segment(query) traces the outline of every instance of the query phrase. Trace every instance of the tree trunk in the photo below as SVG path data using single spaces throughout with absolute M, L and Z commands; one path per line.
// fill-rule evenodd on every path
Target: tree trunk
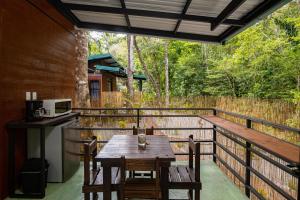
M 127 75 L 128 73 L 127 83 L 128 93 L 131 100 L 133 100 L 134 95 L 133 82 L 133 70 L 134 64 L 133 47 L 134 49 L 133 42 L 133 38 L 134 36 L 130 34 L 128 34 L 127 37 L 128 55 L 128 60 Z
M 166 100 L 165 98 L 166 107 L 170 106 L 169 105 L 170 96 L 169 91 L 169 64 L 168 53 L 169 41 L 166 41 L 165 44 L 165 90 Z
M 75 91 L 76 89 L 75 103 L 75 107 L 90 107 L 90 99 L 88 83 L 88 36 L 86 31 L 81 31 L 77 30 L 75 34 L 76 38 L 76 55 L 77 63 L 78 63 L 75 70 L 76 70 L 75 74 L 76 78 L 76 86 Z
M 160 86 L 157 80 L 155 80 L 155 79 L 149 71 L 148 68 L 147 64 L 145 63 L 142 57 L 141 51 L 137 43 L 136 38 L 134 35 L 134 45 L 136 49 L 138 57 L 140 62 L 143 67 L 145 73 L 154 89 L 157 97 L 160 100 L 161 95 Z M 160 104 L 160 101 L 159 102 Z

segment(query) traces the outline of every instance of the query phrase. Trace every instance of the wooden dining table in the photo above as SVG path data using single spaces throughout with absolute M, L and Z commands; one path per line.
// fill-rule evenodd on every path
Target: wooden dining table
M 130 170 L 143 171 L 142 165 L 136 165 L 135 162 L 137 161 L 141 162 L 142 161 L 155 163 L 156 158 L 158 157 L 160 162 L 161 174 L 160 180 L 161 182 L 161 193 L 162 199 L 169 199 L 169 193 L 167 187 L 163 187 L 163 185 L 168 183 L 169 166 L 171 165 L 171 162 L 176 160 L 174 153 L 171 147 L 167 136 L 153 135 L 146 135 L 147 144 L 146 148 L 142 149 L 138 147 L 138 140 L 137 135 L 114 135 L 98 154 L 95 159 L 100 162 L 103 168 L 103 175 L 104 190 L 103 194 L 104 200 L 111 200 L 111 192 L 110 188 L 111 182 L 111 174 L 110 159 L 120 158 L 121 156 L 125 156 L 126 162 L 126 166 L 130 166 Z

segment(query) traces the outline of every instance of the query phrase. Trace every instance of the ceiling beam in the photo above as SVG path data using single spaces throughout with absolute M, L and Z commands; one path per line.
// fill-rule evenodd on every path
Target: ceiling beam
M 54 6 L 61 14 L 71 22 L 74 24 L 76 24 L 80 22 L 80 20 L 69 10 L 71 9 L 66 8 L 65 4 L 63 3 L 59 0 L 48 0 L 48 2 Z
M 265 0 L 257 6 L 250 12 L 243 17 L 242 17 L 240 21 L 244 24 L 246 25 L 242 27 L 234 27 L 232 26 L 230 27 L 222 33 L 219 37 L 221 42 L 225 42 L 229 37 L 238 33 L 250 26 L 250 25 L 254 23 L 260 18 L 266 14 L 269 10 L 273 10 L 278 8 L 287 3 L 291 1 L 292 0 Z
M 126 8 L 125 1 L 124 0 L 120 0 L 121 5 L 123 12 L 125 16 L 126 22 L 129 29 L 131 28 L 131 24 L 129 18 Z
M 192 0 L 187 0 L 185 5 L 183 9 L 179 19 L 178 20 L 174 30 L 175 35 L 176 34 L 182 21 L 183 16 L 185 15 L 190 5 Z
M 143 10 L 132 9 L 126 8 L 126 11 L 128 15 L 140 16 L 145 17 L 153 17 L 169 19 L 174 19 L 179 20 L 177 19 L 182 18 L 182 20 L 186 20 L 198 22 L 211 23 L 216 19 L 212 17 L 193 15 L 184 14 L 186 15 L 181 16 L 181 14 L 174 13 L 162 12 Z M 110 7 L 100 6 L 85 5 L 79 4 L 64 3 L 64 6 L 71 10 L 83 11 L 98 12 L 108 13 L 119 14 L 125 14 L 123 9 L 121 8 Z M 227 19 L 222 22 L 222 24 L 234 26 L 242 26 L 245 25 L 238 20 Z
M 211 42 L 218 43 L 219 43 L 219 37 L 217 36 L 204 35 L 196 34 L 185 33 L 177 32 L 175 35 L 174 31 L 166 31 L 154 29 L 150 29 L 142 28 L 131 27 L 130 29 L 126 26 L 109 25 L 105 24 L 83 22 L 82 22 L 77 25 L 78 29 L 79 28 L 98 30 L 112 32 L 118 32 L 135 34 L 162 37 L 180 39 Z
M 225 20 L 235 11 L 247 0 L 232 0 L 218 16 L 211 24 L 211 31 L 213 31 Z

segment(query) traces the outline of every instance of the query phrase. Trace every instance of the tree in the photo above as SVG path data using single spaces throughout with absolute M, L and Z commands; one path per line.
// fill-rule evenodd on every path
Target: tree
M 168 53 L 169 41 L 167 40 L 164 45 L 165 45 L 165 87 L 166 103 L 167 108 L 169 105 L 169 100 L 170 96 L 169 91 L 169 62 Z
M 149 67 L 143 58 L 141 49 L 140 48 L 137 42 L 137 40 L 135 36 L 134 37 L 134 45 L 137 52 L 138 57 L 141 65 L 142 65 L 144 72 L 148 78 L 151 84 L 155 91 L 156 96 L 159 100 L 161 97 L 161 91 L 160 84 L 158 79 L 154 78 L 153 74 L 150 72 Z
M 127 37 L 128 55 L 128 59 L 127 74 L 127 81 L 128 93 L 130 97 L 131 101 L 132 100 L 134 96 L 133 81 L 134 62 L 134 55 L 133 50 L 134 46 L 133 45 L 134 40 L 133 38 L 134 36 L 130 34 L 128 34 Z

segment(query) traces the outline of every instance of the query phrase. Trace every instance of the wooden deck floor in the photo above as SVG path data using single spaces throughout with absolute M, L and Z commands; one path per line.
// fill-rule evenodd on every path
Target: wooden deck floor
M 203 187 L 201 194 L 201 200 L 246 200 L 247 198 L 222 172 L 212 161 L 201 161 L 201 176 Z M 83 181 L 83 167 L 81 166 L 77 173 L 68 181 L 62 184 L 49 183 L 46 192 L 46 197 L 43 199 L 50 200 L 80 200 L 84 198 L 81 192 L 81 189 Z M 170 190 L 170 198 L 175 199 L 185 199 L 187 198 L 185 190 Z M 102 195 L 99 195 L 99 199 L 102 199 Z M 5 200 L 12 200 L 12 198 L 8 198 Z M 115 195 L 112 196 L 116 199 Z

